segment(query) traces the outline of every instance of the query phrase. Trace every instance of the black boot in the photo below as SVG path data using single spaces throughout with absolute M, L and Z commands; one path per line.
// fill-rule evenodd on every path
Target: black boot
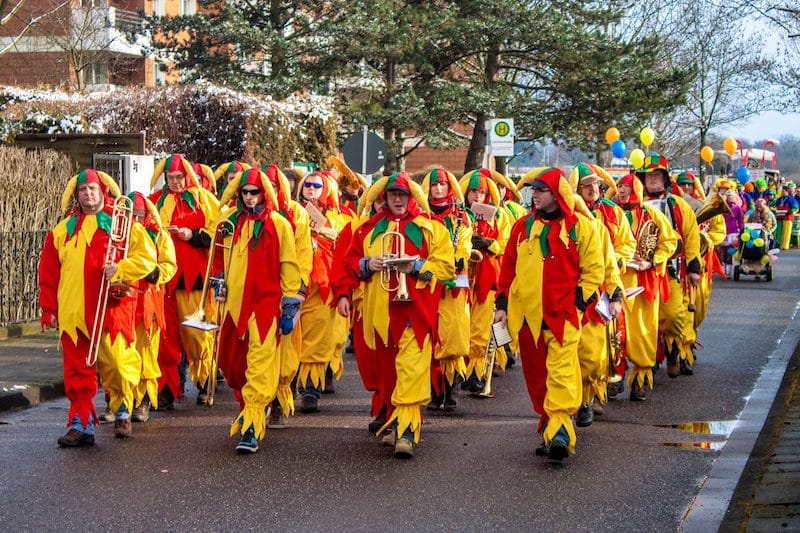
M 680 362 L 680 374 L 683 375 L 693 375 L 693 370 L 692 365 L 690 365 L 686 359 L 681 359 Z
M 451 412 L 455 410 L 457 406 L 457 392 L 454 385 L 451 385 L 445 381 L 445 392 L 443 409 L 447 412 Z
M 578 410 L 575 424 L 579 427 L 586 427 L 590 426 L 593 422 L 594 414 L 591 406 L 582 405 Z
M 672 348 L 665 347 L 667 364 L 667 375 L 671 378 L 676 378 L 680 375 L 681 371 L 681 367 L 678 359 L 679 355 L 679 349 L 676 343 L 673 344 Z

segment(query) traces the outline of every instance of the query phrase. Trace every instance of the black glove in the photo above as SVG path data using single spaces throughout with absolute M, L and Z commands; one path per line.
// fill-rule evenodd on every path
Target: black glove
M 150 284 L 155 285 L 157 284 L 160 276 L 160 272 L 158 267 L 157 267 L 143 279 Z
M 701 272 L 701 268 L 699 260 L 697 258 L 693 258 L 687 265 L 687 272 L 689 273 L 700 274 Z
M 596 300 L 596 293 L 593 293 L 588 300 L 584 300 L 582 291 L 582 287 L 577 287 L 575 297 L 575 305 L 581 312 L 585 312 L 589 304 Z
M 472 238 L 472 245 L 473 249 L 476 249 L 482 252 L 488 251 L 489 248 L 492 243 L 492 241 L 478 235 L 474 235 Z
M 464 268 L 464 260 L 463 258 L 459 258 L 459 259 L 455 261 L 455 269 L 456 273 L 462 272 Z
M 622 302 L 622 291 L 618 286 L 614 291 L 610 298 L 611 303 L 612 302 Z

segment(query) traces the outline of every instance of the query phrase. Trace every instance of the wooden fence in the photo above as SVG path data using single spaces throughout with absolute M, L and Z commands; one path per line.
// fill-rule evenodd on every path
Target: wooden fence
M 40 317 L 38 298 L 38 266 L 40 253 L 44 243 L 47 231 L 2 231 L 0 235 L 0 272 L 2 276 L 0 280 L 0 327 L 13 323 L 24 322 L 36 320 Z

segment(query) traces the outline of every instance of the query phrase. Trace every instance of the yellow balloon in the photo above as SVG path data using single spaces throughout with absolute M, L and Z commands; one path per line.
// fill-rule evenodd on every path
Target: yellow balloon
M 737 144 L 735 138 L 729 137 L 724 140 L 723 145 L 724 150 L 729 156 L 733 156 L 737 149 Z
M 648 127 L 645 128 L 640 131 L 640 140 L 645 146 L 649 147 L 652 143 L 654 141 L 655 135 L 652 129 Z
M 640 149 L 635 149 L 631 151 L 629 157 L 629 161 L 632 166 L 637 169 L 642 167 L 644 162 L 645 156 L 644 152 Z
M 758 237 L 760 238 L 755 238 L 753 241 L 754 246 L 759 248 L 764 246 L 764 242 L 763 238 Z
M 735 261 L 739 261 L 741 258 L 741 253 L 737 251 L 733 254 L 733 258 Z
M 751 240 L 751 234 L 748 232 L 743 232 L 740 238 L 742 240 L 740 241 L 747 242 Z
M 709 146 L 703 146 L 700 152 L 701 159 L 707 163 L 711 163 L 714 158 L 714 150 Z
M 770 262 L 770 258 L 768 254 L 767 256 L 766 254 L 762 256 L 760 262 L 761 260 L 762 265 L 766 265 Z
M 617 128 L 611 127 L 606 131 L 605 138 L 609 145 L 613 143 L 620 138 L 620 133 Z

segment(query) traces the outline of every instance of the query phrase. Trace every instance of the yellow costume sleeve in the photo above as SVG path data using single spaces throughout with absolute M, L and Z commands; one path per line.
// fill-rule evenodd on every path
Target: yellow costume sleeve
M 294 241 L 295 239 L 291 226 L 285 218 L 276 212 L 270 214 L 278 234 L 280 255 L 280 277 L 281 289 L 283 297 L 300 298 L 299 292 L 301 281 L 301 273 L 297 258 Z
M 498 252 L 493 249 L 494 243 L 490 248 L 491 251 L 497 255 L 503 255 L 510 235 L 511 228 L 515 222 L 508 210 L 500 208 L 500 217 L 495 219 L 496 226 L 498 231 L 498 235 L 496 240 Z
M 313 253 L 312 240 L 310 226 L 310 218 L 307 211 L 298 203 L 294 201 L 290 201 L 290 205 L 294 213 L 294 218 L 295 226 L 294 237 L 296 257 L 300 270 L 300 275 L 303 283 L 308 287 L 310 274 L 313 264 Z
M 718 246 L 722 243 L 726 236 L 726 223 L 723 215 L 718 215 L 711 218 L 707 221 L 708 227 L 705 232 L 711 243 L 711 248 Z
M 698 224 L 694 212 L 685 200 L 679 197 L 674 197 L 677 207 L 681 210 L 682 216 L 681 236 L 683 243 L 683 252 L 685 255 L 687 263 L 695 259 L 702 261 L 699 253 L 700 245 L 700 237 Z
M 616 215 L 617 223 L 614 227 L 614 232 L 612 238 L 612 242 L 616 258 L 623 266 L 631 261 L 636 249 L 636 241 L 631 230 L 630 225 L 624 212 L 619 206 L 615 206 L 614 210 Z
M 205 224 L 203 229 L 207 234 L 213 238 L 215 222 L 217 221 L 220 215 L 220 208 L 218 200 L 210 191 L 202 188 L 198 189 L 199 202 L 199 206 L 205 217 Z
M 166 231 L 161 229 L 156 238 L 157 258 L 157 262 L 159 270 L 159 284 L 165 284 L 170 281 L 177 271 L 177 264 L 174 244 L 172 239 Z
M 472 239 L 473 233 L 471 225 L 464 223 L 462 223 L 459 230 L 458 247 L 455 251 L 455 260 L 463 259 L 464 265 L 466 266 L 472 250 Z
M 443 224 L 419 217 L 415 221 L 428 235 L 428 255 L 420 271 L 421 275 L 427 272 L 432 272 L 434 278 L 439 281 L 447 281 L 451 280 L 455 277 L 454 254 L 449 232 Z
M 605 272 L 603 282 L 605 291 L 608 295 L 612 295 L 617 288 L 624 291 L 621 279 L 619 268 L 617 264 L 617 259 L 611 239 L 611 236 L 601 220 L 595 219 L 596 230 L 600 238 L 600 244 L 603 255 Z
M 594 220 L 578 214 L 577 219 L 577 227 L 579 259 L 578 264 L 580 273 L 578 284 L 585 299 L 598 290 L 605 277 L 605 266 L 601 244 L 601 238 L 598 238 L 598 232 Z
M 130 229 L 129 243 L 127 257 L 121 260 L 117 265 L 117 271 L 110 283 L 116 283 L 120 282 L 131 283 L 142 279 L 152 272 L 157 267 L 156 250 L 155 245 L 142 225 L 138 222 L 133 224 Z

